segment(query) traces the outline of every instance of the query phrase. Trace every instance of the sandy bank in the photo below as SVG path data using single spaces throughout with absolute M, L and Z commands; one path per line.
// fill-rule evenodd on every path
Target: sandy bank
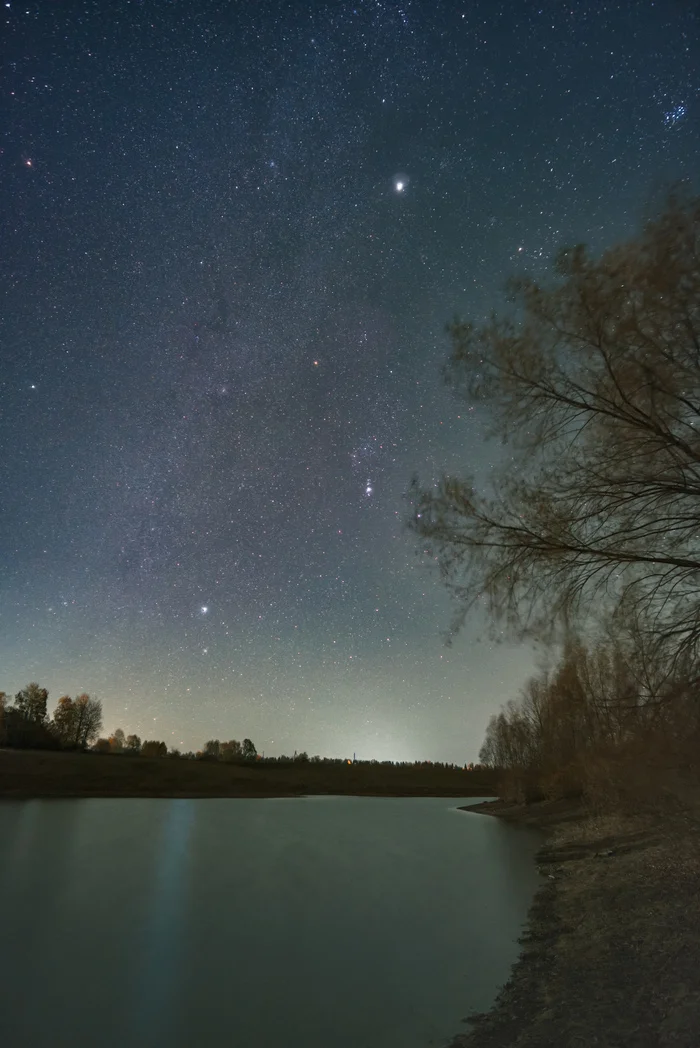
M 530 910 L 520 958 L 490 1013 L 470 1017 L 470 1032 L 456 1037 L 450 1048 L 570 1048 L 597 1045 L 629 1048 L 698 1048 L 700 1039 L 700 807 L 630 816 L 594 816 L 581 806 L 559 801 L 526 806 L 489 802 L 473 806 L 473 810 L 535 826 L 547 831 L 547 841 L 537 858 L 544 881 Z

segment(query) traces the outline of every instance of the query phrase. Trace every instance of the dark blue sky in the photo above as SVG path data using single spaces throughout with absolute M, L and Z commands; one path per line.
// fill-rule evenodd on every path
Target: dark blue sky
M 12 694 L 32 678 L 49 688 L 51 709 L 60 694 L 86 690 L 104 700 L 105 724 L 194 749 L 210 737 L 251 737 L 266 754 L 292 751 L 398 759 L 475 760 L 488 716 L 516 692 L 533 666 L 529 650 L 477 639 L 484 624 L 473 621 L 449 650 L 441 637 L 451 618 L 447 599 L 404 528 L 406 487 L 414 470 L 424 481 L 463 466 L 487 472 L 504 453 L 483 442 L 483 418 L 444 389 L 439 372 L 449 350 L 442 328 L 455 313 L 480 320 L 497 303 L 506 277 L 524 270 L 543 274 L 559 245 L 584 240 L 597 250 L 635 231 L 675 180 L 696 177 L 700 141 L 700 20 L 692 2 L 477 2 L 359 0 L 355 3 L 80 2 L 12 3 L 3 5 L 0 369 L 0 687 Z

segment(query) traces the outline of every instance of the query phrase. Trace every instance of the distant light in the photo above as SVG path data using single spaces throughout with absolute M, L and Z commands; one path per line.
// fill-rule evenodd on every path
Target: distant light
M 201 606 L 201 613 L 205 615 L 206 614 L 207 614 L 209 609 L 208 606 Z
M 396 184 L 395 188 L 396 188 L 397 192 L 401 192 L 404 190 L 405 186 L 404 182 L 400 181 L 399 180 Z

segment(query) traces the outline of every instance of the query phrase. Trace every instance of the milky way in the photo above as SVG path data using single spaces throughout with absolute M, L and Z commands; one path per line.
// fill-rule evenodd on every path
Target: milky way
M 489 714 L 515 693 L 534 664 L 530 650 L 490 640 L 475 621 L 449 650 L 442 641 L 451 613 L 438 579 L 405 529 L 405 493 L 414 470 L 426 481 L 459 466 L 487 473 L 504 452 L 483 442 L 484 418 L 443 388 L 444 324 L 457 313 L 480 320 L 499 302 L 503 283 L 513 272 L 543 273 L 559 245 L 584 240 L 597 250 L 634 231 L 673 181 L 695 175 L 700 141 L 699 22 L 691 4 L 489 2 L 223 3 L 6 4 L 0 162 L 3 184 L 0 464 L 2 471 L 0 689 L 13 693 L 34 678 L 58 695 L 86 690 L 104 700 L 105 724 L 190 749 L 207 739 L 251 736 L 262 752 L 475 760 Z

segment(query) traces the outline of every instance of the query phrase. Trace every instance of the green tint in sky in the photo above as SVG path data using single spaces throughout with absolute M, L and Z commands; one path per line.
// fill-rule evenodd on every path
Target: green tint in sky
M 533 665 L 529 650 L 477 640 L 484 623 L 472 622 L 450 650 L 442 645 L 451 610 L 437 578 L 404 528 L 406 487 L 414 470 L 425 480 L 461 466 L 487 472 L 504 453 L 483 442 L 483 417 L 443 388 L 439 372 L 448 350 L 443 328 L 455 312 L 479 320 L 498 302 L 503 281 L 514 272 L 543 273 L 560 244 L 585 240 L 597 250 L 635 231 L 671 182 L 695 175 L 700 146 L 700 25 L 694 5 L 677 3 L 360 1 L 354 3 L 66 2 L 57 5 L 8 3 L 3 9 L 1 362 L 0 687 L 12 694 L 32 678 L 49 688 L 51 709 L 61 693 L 86 690 L 102 699 L 107 724 L 190 749 L 211 737 L 251 737 L 268 754 L 294 751 L 398 759 L 475 760 L 489 714 L 515 693 Z

